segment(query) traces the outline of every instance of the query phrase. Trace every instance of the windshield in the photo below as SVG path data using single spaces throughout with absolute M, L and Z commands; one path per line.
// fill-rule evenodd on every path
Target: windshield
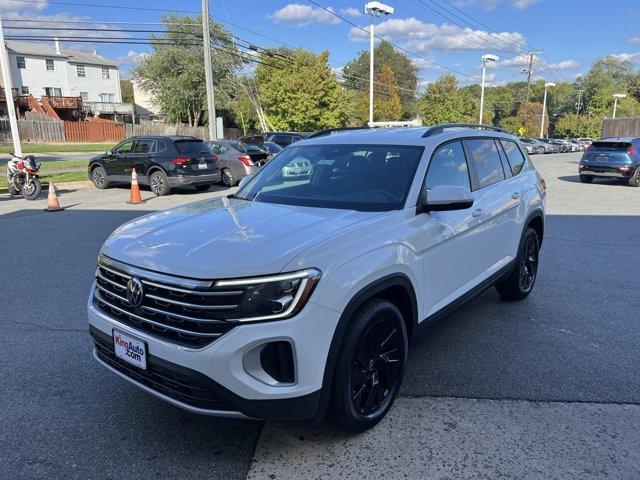
M 319 145 L 297 146 L 293 145 L 284 150 L 270 162 L 243 188 L 237 193 L 236 197 L 252 201 L 327 208 L 347 209 L 365 211 L 389 211 L 403 208 L 424 147 L 410 146 L 355 145 Z

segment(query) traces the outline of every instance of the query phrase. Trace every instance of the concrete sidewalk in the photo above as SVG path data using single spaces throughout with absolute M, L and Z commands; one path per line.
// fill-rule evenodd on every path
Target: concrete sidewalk
M 252 480 L 299 479 L 534 479 L 546 480 L 640 479 L 640 405 L 541 402 L 423 397 L 419 398 L 403 397 L 397 400 L 389 415 L 376 428 L 362 434 L 350 436 L 330 430 L 292 424 L 272 423 L 266 424 L 257 446 L 248 478 Z

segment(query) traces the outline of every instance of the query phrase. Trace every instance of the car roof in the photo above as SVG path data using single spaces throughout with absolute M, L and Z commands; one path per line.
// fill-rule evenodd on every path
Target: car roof
M 609 142 L 613 143 L 624 142 L 629 142 L 627 143 L 635 142 L 640 140 L 640 138 L 630 136 L 626 136 L 624 137 L 607 137 L 602 139 L 596 140 L 594 141 L 599 142 Z
M 153 139 L 166 139 L 174 141 L 183 140 L 194 140 L 203 141 L 196 137 L 191 136 L 171 135 L 139 135 L 137 136 L 133 136 L 126 139 L 127 140 Z
M 502 138 L 512 140 L 518 140 L 515 136 L 505 132 L 467 127 L 454 127 L 437 132 L 425 137 L 425 133 L 429 130 L 429 127 L 394 127 L 390 128 L 369 128 L 338 130 L 329 134 L 299 141 L 294 145 L 331 144 L 374 144 L 409 145 L 422 146 L 442 143 L 446 141 L 464 137 L 485 137 Z

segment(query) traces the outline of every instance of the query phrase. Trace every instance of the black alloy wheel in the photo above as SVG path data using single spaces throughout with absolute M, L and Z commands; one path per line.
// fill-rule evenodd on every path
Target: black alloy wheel
M 496 289 L 503 299 L 511 301 L 521 300 L 527 297 L 531 293 L 537 277 L 539 260 L 539 242 L 537 232 L 532 228 L 528 227 L 523 235 L 514 267 L 506 276 L 495 284 Z
M 342 340 L 336 363 L 331 394 L 330 414 L 333 421 L 339 428 L 349 431 L 361 431 L 372 427 L 384 417 L 391 407 L 400 389 L 406 362 L 408 346 L 407 330 L 401 312 L 393 303 L 383 299 L 373 298 L 361 306 L 354 314 L 350 320 Z
M 95 186 L 99 189 L 104 189 L 109 186 L 109 182 L 107 178 L 106 172 L 103 167 L 98 166 L 93 169 L 91 175 L 91 179 Z
M 170 192 L 170 188 L 167 175 L 163 171 L 157 170 L 150 175 L 149 180 L 149 185 L 151 190 L 154 194 L 158 196 L 162 196 L 166 195 Z

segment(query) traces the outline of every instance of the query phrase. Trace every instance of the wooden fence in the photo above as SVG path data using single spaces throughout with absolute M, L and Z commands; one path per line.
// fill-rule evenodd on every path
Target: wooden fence
M 99 121 L 93 122 L 80 122 L 64 121 L 64 132 L 66 141 L 72 142 L 76 141 L 81 142 L 119 141 L 125 139 L 125 124 L 117 124 L 114 122 L 103 122 Z
M 603 123 L 601 138 L 612 137 L 623 137 L 625 136 L 640 137 L 640 117 L 625 117 L 627 118 L 605 119 Z
M 143 122 L 139 124 L 126 124 L 126 137 L 134 136 L 157 135 L 180 135 L 196 137 L 206 141 L 209 140 L 208 128 L 203 126 L 194 127 L 184 124 L 168 124 L 153 122 Z M 228 139 L 236 139 L 244 135 L 242 129 L 234 128 L 224 128 L 223 134 L 223 138 Z M 248 132 L 246 133 L 255 133 L 254 131 Z
M 35 120 L 18 120 L 18 128 L 21 140 L 27 142 L 65 142 L 65 132 L 63 126 L 63 122 L 58 120 L 49 120 L 45 121 Z M 0 141 L 5 142 L 12 142 L 10 124 L 8 119 L 2 119 L 0 122 Z

